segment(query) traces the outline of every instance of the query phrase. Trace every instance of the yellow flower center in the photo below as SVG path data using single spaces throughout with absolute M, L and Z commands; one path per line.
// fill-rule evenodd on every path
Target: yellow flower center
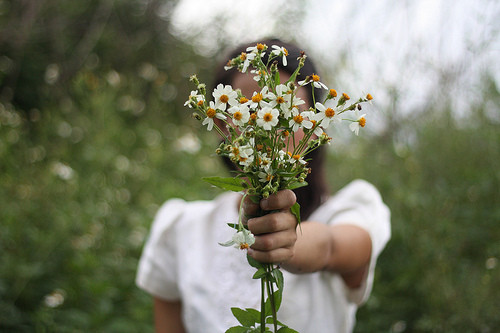
M 285 101 L 283 97 L 279 96 L 278 96 L 276 100 L 277 103 L 280 104 L 284 103 Z
M 216 114 L 216 113 L 215 109 L 209 108 L 208 109 L 206 113 L 207 117 L 212 118 L 214 118 Z
M 240 155 L 239 160 L 241 162 L 245 162 L 247 159 L 248 158 L 242 157 Z
M 241 60 L 244 61 L 246 60 L 247 56 L 245 52 L 241 52 L 240 57 Z
M 325 111 L 325 113 L 326 117 L 331 118 L 335 115 L 335 111 L 331 108 L 327 108 Z
M 317 120 L 311 120 L 311 121 L 313 125 L 313 127 L 315 127 L 317 122 L 315 121 Z
M 237 111 L 233 114 L 233 118 L 238 121 L 240 121 L 242 118 L 242 113 L 238 111 Z
M 371 94 L 367 94 L 366 99 L 368 100 L 372 100 L 373 98 Z
M 232 151 L 233 153 L 233 155 L 238 156 L 239 154 L 239 149 L 237 147 L 233 147 Z
M 219 98 L 222 103 L 227 103 L 229 99 L 227 95 L 224 94 L 219 97 L 221 98 Z
M 358 120 L 360 121 L 358 121 L 360 126 L 363 127 L 364 127 L 366 123 L 366 119 L 363 117 Z
M 265 48 L 265 44 L 258 43 L 257 46 L 257 50 L 259 51 L 263 51 Z
M 252 97 L 252 102 L 257 103 L 259 103 L 263 98 L 262 94 L 261 93 L 257 93 L 253 96 Z
M 252 120 L 256 120 L 257 116 L 257 114 L 256 113 L 252 113 L 250 116 L 250 117 Z
M 267 174 L 266 177 L 266 181 L 268 181 L 268 182 L 272 180 L 273 178 L 273 176 L 269 174 Z
M 297 155 L 294 155 L 291 157 L 297 161 L 300 159 L 300 155 L 296 154 Z
M 266 122 L 268 122 L 272 121 L 273 117 L 274 116 L 270 113 L 266 113 L 263 117 L 263 120 Z
M 287 137 L 288 137 L 290 133 L 289 132 L 288 130 L 284 130 L 281 134 L 282 136 L 286 138 Z
M 303 119 L 303 117 L 299 114 L 295 116 L 294 117 L 293 119 L 295 123 L 300 123 L 298 124 L 302 123 Z
M 249 101 L 248 100 L 246 97 L 245 97 L 241 97 L 239 102 L 241 103 L 239 104 L 243 104 Z
M 289 55 L 287 54 L 289 54 L 287 49 L 285 48 L 283 48 L 284 55 L 287 56 Z
M 329 91 L 329 95 L 334 98 L 337 97 L 337 91 L 334 89 L 330 89 Z
M 202 105 L 203 107 L 203 100 L 201 100 L 197 102 L 197 105 L 201 107 Z
M 311 79 L 316 82 L 319 82 L 320 80 L 320 76 L 315 74 L 313 74 L 312 76 L 311 74 Z
M 349 100 L 351 98 L 345 93 L 343 93 L 342 96 L 345 100 Z
M 240 249 L 242 250 L 250 248 L 248 247 L 250 246 L 246 243 L 241 243 L 240 245 Z

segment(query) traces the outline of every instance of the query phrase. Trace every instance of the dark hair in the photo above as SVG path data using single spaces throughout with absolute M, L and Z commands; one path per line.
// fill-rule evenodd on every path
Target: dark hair
M 294 190 L 297 197 L 297 201 L 301 206 L 301 219 L 305 220 L 318 208 L 329 191 L 327 185 L 324 166 L 326 151 L 324 145 L 312 152 L 308 155 L 311 171 L 306 180 L 310 185 Z M 258 42 L 266 45 L 270 48 L 273 44 L 286 48 L 288 52 L 287 62 L 287 66 L 283 66 L 281 57 L 277 57 L 278 65 L 278 69 L 291 75 L 298 66 L 298 58 L 303 50 L 299 49 L 296 45 L 284 42 L 278 39 L 268 39 Z M 228 60 L 234 58 L 246 50 L 249 46 L 256 46 L 256 42 L 239 46 L 230 52 L 224 62 L 219 65 L 216 69 L 214 87 L 220 83 L 230 85 L 235 75 L 238 71 L 235 69 L 225 71 L 224 66 Z M 297 77 L 297 81 L 304 80 L 308 75 L 317 74 L 317 70 L 311 60 L 308 56 L 302 69 Z M 224 157 L 224 162 L 229 168 L 234 170 L 235 167 L 230 160 Z M 315 98 L 319 100 L 321 96 L 321 89 L 315 89 L 314 94 Z M 309 105 L 313 105 L 312 89 L 308 92 Z M 263 58 L 265 64 L 267 61 L 267 56 L 271 50 L 268 50 Z

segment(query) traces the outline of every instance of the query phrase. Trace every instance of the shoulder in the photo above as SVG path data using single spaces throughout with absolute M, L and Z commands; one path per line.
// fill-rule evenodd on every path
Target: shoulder
M 391 233 L 390 218 L 390 211 L 388 207 L 384 202 L 379 192 L 375 186 L 364 180 L 357 179 L 347 185 L 330 198 L 314 213 L 312 217 L 321 222 L 329 224 L 352 224 L 363 228 L 368 231 L 372 239 L 375 248 L 380 251 L 385 245 L 390 238 Z
M 360 179 L 356 179 L 351 182 L 344 187 L 340 190 L 333 196 L 333 200 L 337 201 L 348 200 L 353 200 L 367 202 L 378 201 L 382 201 L 381 195 L 375 186 L 368 182 L 364 180 Z
M 356 212 L 376 210 L 388 215 L 389 211 L 376 187 L 365 180 L 357 179 L 348 184 L 333 195 L 322 205 L 317 210 L 315 214 L 332 217 L 351 211 L 351 212 L 358 211 Z

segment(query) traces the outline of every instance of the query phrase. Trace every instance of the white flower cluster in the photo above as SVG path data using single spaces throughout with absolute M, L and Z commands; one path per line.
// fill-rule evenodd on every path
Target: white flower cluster
M 295 80 L 306 59 L 304 54 L 299 57 L 299 66 L 289 80 L 280 83 L 278 67 L 272 64 L 272 60 L 281 57 L 283 65 L 287 65 L 288 51 L 283 47 L 273 45 L 266 64 L 262 61 L 268 47 L 262 43 L 248 48 L 238 56 L 228 62 L 224 69 L 235 68 L 244 73 L 250 68 L 250 72 L 259 84 L 261 90 L 253 92 L 252 96 L 243 96 L 239 90 L 235 90 L 229 85 L 219 84 L 212 93 L 213 100 L 207 101 L 205 85 L 199 83 L 195 76 L 191 78 L 197 86 L 197 90 L 192 91 L 185 105 L 197 111 L 196 116 L 208 130 L 216 129 L 225 140 L 217 150 L 218 154 L 229 157 L 249 181 L 249 188 L 253 188 L 259 193 L 274 192 L 280 189 L 295 186 L 299 183 L 305 185 L 304 180 L 308 172 L 306 155 L 331 139 L 325 133 L 326 129 L 344 120 L 351 121 L 350 129 L 358 135 L 359 128 L 365 125 L 365 114 L 354 119 L 344 119 L 342 114 L 347 111 L 357 112 L 362 109 L 360 103 L 371 100 L 371 94 L 351 104 L 346 103 L 351 99 L 344 93 L 338 98 L 335 89 L 328 89 L 317 74 L 312 73 L 296 85 Z M 296 95 L 298 87 L 310 85 L 314 95 L 314 88 L 326 89 L 328 92 L 323 102 L 317 102 L 307 109 L 303 106 L 307 103 Z

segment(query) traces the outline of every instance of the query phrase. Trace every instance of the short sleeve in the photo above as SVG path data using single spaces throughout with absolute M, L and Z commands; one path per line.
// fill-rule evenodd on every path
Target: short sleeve
M 178 199 L 173 199 L 166 202 L 159 210 L 153 222 L 150 233 L 143 250 L 139 263 L 136 278 L 136 282 L 137 286 L 154 296 L 167 300 L 178 300 L 180 296 L 177 280 L 178 272 L 177 257 L 176 230 L 177 222 L 181 217 L 185 208 L 186 203 L 182 200 Z
M 374 274 L 377 258 L 384 248 L 391 236 L 390 223 L 390 212 L 388 208 L 384 203 L 377 189 L 371 184 L 363 180 L 355 180 L 342 189 L 324 205 L 322 215 L 327 218 L 327 223 L 332 225 L 339 224 L 349 224 L 358 226 L 364 229 L 369 233 L 372 243 L 372 251 L 369 269 L 361 286 L 355 289 L 345 287 L 347 299 L 351 302 L 359 305 L 366 301 L 372 289 Z

